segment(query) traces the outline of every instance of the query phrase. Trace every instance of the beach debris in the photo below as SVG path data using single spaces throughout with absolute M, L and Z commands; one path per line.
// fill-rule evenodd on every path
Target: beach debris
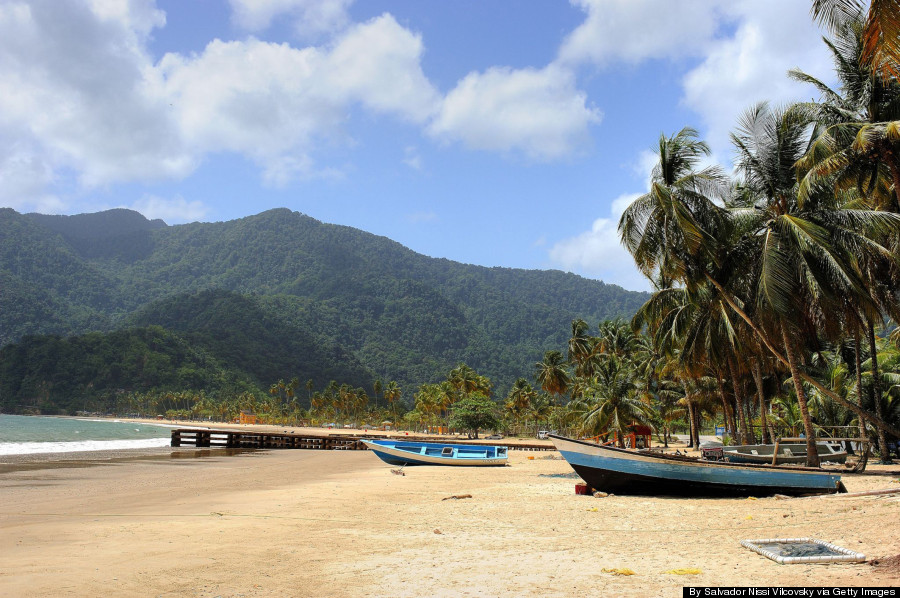
M 575 486 L 575 495 L 592 495 L 593 489 L 585 483 L 577 483 Z
M 598 508 L 596 507 L 592 507 L 594 508 L 587 509 L 587 511 L 592 512 L 598 512 Z
M 776 494 L 772 497 L 776 500 L 783 500 L 790 499 L 791 497 L 786 495 L 780 494 Z
M 434 535 L 435 534 L 441 535 L 442 533 L 443 532 L 439 529 L 435 528 L 433 531 Z
M 405 472 L 402 471 L 402 467 L 398 469 L 392 469 L 390 470 L 392 474 L 403 476 L 405 476 Z
M 889 572 L 900 573 L 900 555 L 894 555 L 896 556 L 877 558 L 869 562 L 869 565 L 873 567 L 884 569 Z
M 473 498 L 471 494 L 462 494 L 458 495 L 454 495 L 447 497 L 443 498 L 442 501 L 450 500 L 454 500 L 467 499 Z
M 629 576 L 637 574 L 632 570 L 628 568 L 602 568 L 601 572 L 605 573 L 609 573 L 614 575 Z
M 747 496 L 747 500 L 758 500 L 758 498 L 753 496 L 749 496 L 748 498 Z
M 607 492 L 597 491 L 592 494 L 596 498 L 604 498 L 610 496 Z
M 698 575 L 702 573 L 701 569 L 695 568 L 676 568 L 664 572 L 665 574 L 682 575 Z

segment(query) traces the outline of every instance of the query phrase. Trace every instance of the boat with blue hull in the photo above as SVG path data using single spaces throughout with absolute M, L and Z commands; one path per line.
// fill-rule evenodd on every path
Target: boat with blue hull
M 766 496 L 775 494 L 796 495 L 824 494 L 846 492 L 838 474 L 818 470 L 697 460 L 693 458 L 642 451 L 633 451 L 552 435 L 551 439 L 558 450 L 575 471 L 590 487 L 610 493 L 652 495 L 711 496 Z
M 393 465 L 437 465 L 460 466 L 502 466 L 507 464 L 507 447 L 486 445 L 443 444 L 441 443 L 362 439 L 362 442 L 380 458 L 387 463 Z

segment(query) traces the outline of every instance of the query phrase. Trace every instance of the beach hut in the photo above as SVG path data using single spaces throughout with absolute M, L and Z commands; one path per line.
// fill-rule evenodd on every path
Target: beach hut
M 242 410 L 239 416 L 239 424 L 258 424 L 258 417 L 254 413 L 250 411 L 246 411 Z

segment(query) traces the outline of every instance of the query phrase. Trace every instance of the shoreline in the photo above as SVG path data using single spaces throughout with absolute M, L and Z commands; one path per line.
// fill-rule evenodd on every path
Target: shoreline
M 575 495 L 571 467 L 556 454 L 510 451 L 510 466 L 501 468 L 407 467 L 400 476 L 367 451 L 262 450 L 226 456 L 223 449 L 164 448 L 160 454 L 97 456 L 18 467 L 0 473 L 0 528 L 0 587 L 15 596 L 294 596 L 570 596 L 574 594 L 681 596 L 681 586 L 883 586 L 900 584 L 900 571 L 891 557 L 900 554 L 900 540 L 895 533 L 900 495 L 815 497 L 804 499 L 726 499 L 610 496 L 602 499 Z M 868 555 L 868 564 L 779 565 L 739 546 L 740 540 L 767 537 L 816 537 Z M 900 465 L 845 479 L 850 493 L 897 487 Z M 679 569 L 700 570 L 694 576 L 671 573 Z M 615 569 L 631 569 L 636 575 L 615 575 Z

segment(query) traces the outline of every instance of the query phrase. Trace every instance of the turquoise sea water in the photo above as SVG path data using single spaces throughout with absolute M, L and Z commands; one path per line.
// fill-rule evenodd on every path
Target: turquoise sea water
M 0 415 L 0 455 L 113 450 L 159 447 L 167 446 L 170 441 L 170 427 L 161 425 L 132 423 L 115 420 L 100 420 L 31 416 Z

